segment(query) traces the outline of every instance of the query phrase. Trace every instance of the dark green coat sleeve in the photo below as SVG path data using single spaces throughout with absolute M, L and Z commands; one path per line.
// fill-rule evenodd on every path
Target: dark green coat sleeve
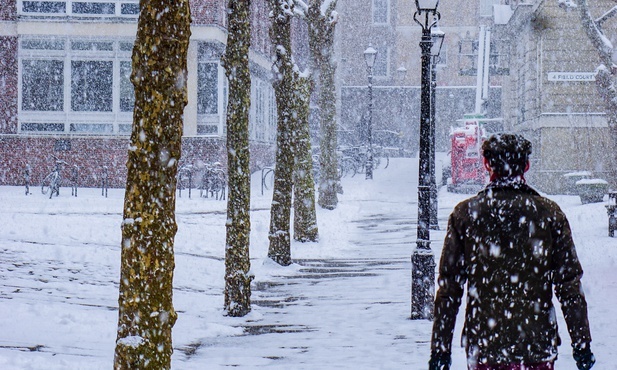
M 581 278 L 583 274 L 582 268 L 577 256 L 569 224 L 564 214 L 558 210 L 556 220 L 556 225 L 553 229 L 553 236 L 555 241 L 553 259 L 553 280 L 555 288 L 555 293 L 558 299 L 561 304 L 562 310 L 571 339 L 574 346 L 578 346 L 584 343 L 591 343 L 591 338 L 588 319 L 587 305 L 581 284 Z
M 431 351 L 451 353 L 451 347 L 456 317 L 460 306 L 466 280 L 464 268 L 464 248 L 463 237 L 461 228 L 457 224 L 456 209 L 450 217 L 439 266 L 438 289 L 435 301 L 435 312 L 431 345 Z

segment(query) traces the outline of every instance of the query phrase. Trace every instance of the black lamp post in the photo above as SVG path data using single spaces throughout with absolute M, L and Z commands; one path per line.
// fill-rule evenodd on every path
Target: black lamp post
M 438 209 L 437 188 L 435 172 L 435 159 L 436 147 L 435 143 L 436 119 L 435 113 L 436 89 L 437 84 L 436 79 L 436 67 L 445 36 L 445 33 L 439 29 L 438 24 L 431 28 L 431 37 L 433 42 L 431 50 L 432 63 L 431 64 L 431 113 L 430 142 L 431 155 L 430 156 L 430 217 L 429 228 L 432 230 L 439 230 L 438 219 Z
M 417 10 L 414 15 L 414 19 L 422 28 L 422 35 L 420 43 L 421 51 L 421 92 L 419 170 L 418 199 L 418 221 L 416 246 L 412 255 L 412 270 L 411 319 L 432 319 L 434 307 L 435 273 L 435 262 L 433 253 L 430 247 L 430 173 L 431 139 L 430 135 L 431 121 L 431 48 L 433 44 L 431 36 L 431 29 L 437 22 L 441 15 L 437 11 L 439 0 L 415 0 Z
M 369 43 L 369 47 L 364 52 L 365 61 L 367 66 L 368 74 L 368 88 L 369 102 L 367 130 L 367 159 L 365 168 L 366 172 L 365 179 L 373 179 L 373 157 L 372 134 L 372 115 L 373 105 L 372 82 L 373 75 L 372 74 L 372 70 L 376 59 L 377 51 Z

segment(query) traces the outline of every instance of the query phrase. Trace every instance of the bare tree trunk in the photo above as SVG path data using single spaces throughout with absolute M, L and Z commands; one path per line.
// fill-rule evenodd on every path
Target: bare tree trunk
M 337 143 L 337 136 L 335 84 L 334 80 L 336 68 L 333 58 L 334 30 L 338 17 L 335 10 L 337 1 L 332 0 L 327 9 L 322 10 L 324 0 L 314 0 L 308 9 L 307 20 L 309 27 L 309 44 L 315 69 L 318 74 L 318 92 L 319 96 L 321 141 L 320 142 L 320 174 L 318 204 L 324 209 L 335 209 L 338 203 L 337 191 L 341 188 L 338 173 L 337 155 L 336 151 Z
M 296 82 L 296 103 L 297 127 L 294 129 L 295 133 L 295 152 L 296 158 L 295 162 L 294 183 L 294 239 L 301 242 L 314 241 L 318 241 L 318 231 L 315 204 L 315 186 L 314 182 L 310 136 L 309 121 L 311 87 L 311 83 L 310 79 L 304 78 L 298 78 Z
M 229 195 L 227 207 L 226 265 L 225 310 L 229 316 L 240 317 L 250 312 L 251 281 L 249 252 L 250 236 L 250 213 L 249 118 L 251 77 L 249 67 L 250 25 L 250 0 L 228 0 L 228 41 L 223 61 L 229 83 L 229 99 L 227 115 L 227 146 L 229 181 Z
M 276 162 L 274 174 L 273 201 L 272 199 L 268 257 L 279 264 L 286 266 L 291 264 L 290 218 L 292 195 L 294 159 L 293 148 L 293 131 L 297 117 L 294 117 L 294 77 L 293 62 L 291 56 L 291 18 L 293 14 L 293 0 L 270 0 L 272 11 L 272 21 L 270 36 L 275 49 L 275 62 L 273 66 L 274 79 L 273 83 L 277 105 L 278 118 L 277 127 L 277 139 Z
M 136 42 L 133 51 L 133 70 L 131 78 L 135 88 L 135 98 L 134 120 L 127 165 L 128 171 L 122 228 L 122 254 L 119 293 L 119 311 L 118 330 L 113 369 L 167 369 L 171 368 L 172 344 L 172 329 L 177 317 L 172 300 L 174 261 L 173 243 L 177 228 L 175 217 L 175 198 L 177 167 L 181 155 L 182 117 L 187 100 L 186 78 L 187 74 L 187 56 L 190 33 L 190 13 L 188 0 L 143 0 L 141 6 Z
M 617 90 L 615 86 L 615 73 L 617 69 L 613 63 L 612 58 L 614 50 L 610 43 L 605 42 L 608 38 L 604 35 L 600 25 L 591 15 L 587 0 L 577 0 L 577 4 L 579 9 L 583 27 L 588 37 L 596 49 L 602 64 L 598 69 L 596 80 L 598 92 L 605 104 L 607 122 L 609 128 L 611 155 L 613 160 L 609 163 L 617 163 Z M 614 189 L 617 185 L 617 167 L 613 165 L 609 165 L 609 180 L 610 186 Z M 608 18 L 615 16 L 615 7 L 611 12 L 605 13 Z

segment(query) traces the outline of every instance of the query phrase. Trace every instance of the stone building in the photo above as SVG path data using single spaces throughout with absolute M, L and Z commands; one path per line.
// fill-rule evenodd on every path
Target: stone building
M 510 130 L 520 132 L 533 141 L 532 167 L 527 180 L 545 192 L 564 192 L 565 180 L 563 175 L 574 172 L 589 171 L 594 177 L 605 178 L 609 164 L 605 153 L 615 149 L 609 147 L 608 130 L 603 102 L 597 92 L 595 81 L 595 71 L 600 62 L 597 52 L 592 45 L 582 27 L 579 11 L 556 0 L 542 0 L 533 2 L 519 2 L 511 4 L 512 14 L 508 21 L 495 27 L 502 37 L 509 40 L 510 74 L 503 79 L 502 108 L 505 127 Z M 614 6 L 614 2 L 606 0 L 590 2 L 592 16 L 599 17 Z M 614 19 L 604 24 L 605 33 L 614 37 L 617 23 Z
M 79 168 L 79 182 L 81 186 L 98 186 L 103 166 L 108 167 L 110 186 L 123 187 L 126 174 L 125 168 L 134 101 L 133 88 L 129 78 L 131 71 L 131 54 L 136 32 L 139 0 L 49 0 L 43 1 L 3 0 L 0 4 L 0 184 L 22 184 L 25 165 L 32 167 L 32 181 L 37 184 L 53 167 L 53 155 Z M 188 63 L 188 104 L 184 112 L 184 130 L 182 164 L 198 165 L 216 161 L 225 163 L 225 117 L 227 90 L 225 73 L 220 63 L 226 40 L 226 0 L 191 0 L 192 32 Z M 268 8 L 266 0 L 252 1 L 251 89 L 250 132 L 253 168 L 271 161 L 276 129 L 276 108 L 270 78 L 270 52 Z
M 373 70 L 373 87 L 374 97 L 373 122 L 374 140 L 378 145 L 401 146 L 408 154 L 415 155 L 419 142 L 421 59 L 419 44 L 422 29 L 414 20 L 415 2 L 411 0 L 338 0 L 338 9 L 341 16 L 337 27 L 338 75 L 340 97 L 340 112 L 341 140 L 357 144 L 365 140 L 362 134 L 365 129 L 368 109 L 367 72 L 363 52 L 370 44 L 378 51 L 376 64 Z M 445 33 L 445 39 L 437 66 L 436 110 L 436 145 L 438 151 L 449 151 L 449 130 L 466 114 L 475 112 L 477 49 L 480 25 L 491 26 L 493 22 L 493 5 L 500 4 L 499 0 L 441 0 L 438 9 L 441 15 L 439 26 Z M 500 51 L 503 46 L 502 41 L 493 37 L 489 97 L 482 111 L 490 118 L 501 118 L 501 74 L 507 73 L 507 61 Z M 402 66 L 407 72 L 403 75 L 398 73 Z

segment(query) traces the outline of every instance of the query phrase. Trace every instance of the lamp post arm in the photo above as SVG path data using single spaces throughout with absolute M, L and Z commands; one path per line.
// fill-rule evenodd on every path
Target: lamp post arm
M 422 14 L 417 11 L 416 10 L 413 17 L 415 22 L 421 26 L 422 28 L 423 33 L 430 31 L 430 30 L 433 26 L 437 24 L 441 17 L 440 13 L 436 11 L 433 13 L 428 12 L 424 12 L 425 20 L 424 18 L 424 23 L 418 20 L 419 15 L 421 18 Z M 430 15 L 432 15 L 432 19 L 431 21 Z

